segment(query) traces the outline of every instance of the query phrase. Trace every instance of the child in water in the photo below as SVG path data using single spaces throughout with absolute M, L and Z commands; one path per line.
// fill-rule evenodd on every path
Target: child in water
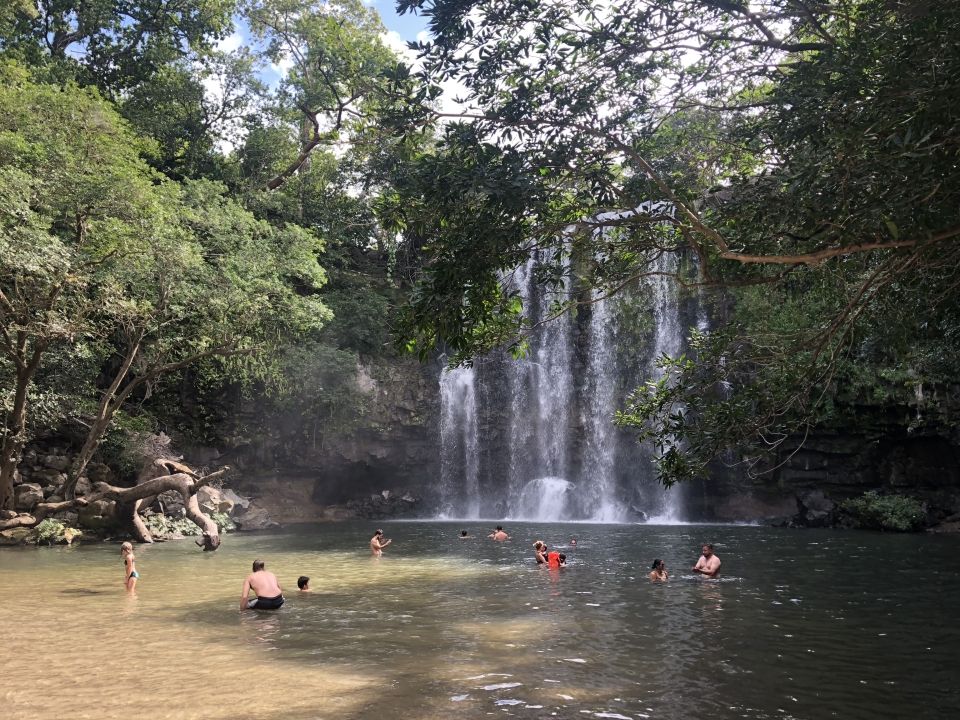
M 125 575 L 125 586 L 128 592 L 134 592 L 139 575 L 135 566 L 135 557 L 133 551 L 133 545 L 129 542 L 124 542 L 121 546 L 121 555 L 123 559 L 125 568 L 124 577 Z

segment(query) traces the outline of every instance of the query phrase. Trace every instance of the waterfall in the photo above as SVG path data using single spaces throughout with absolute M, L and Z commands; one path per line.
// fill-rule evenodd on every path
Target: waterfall
M 675 357 L 681 353 L 684 337 L 680 316 L 680 305 L 675 282 L 669 275 L 677 272 L 678 259 L 675 254 L 661 253 L 651 268 L 654 273 L 649 282 L 652 293 L 652 309 L 654 324 L 654 338 L 649 368 L 650 376 L 658 379 L 663 377 L 664 371 L 656 365 L 662 356 Z M 650 522 L 667 524 L 679 522 L 682 510 L 679 488 L 665 488 L 655 483 L 645 499 Z
M 545 477 L 532 480 L 525 485 L 521 493 L 518 504 L 518 517 L 529 520 L 542 521 L 549 521 L 566 517 L 570 493 L 574 487 L 572 483 L 562 478 L 554 477 Z
M 655 481 L 655 449 L 637 443 L 630 433 L 614 426 L 614 416 L 629 391 L 646 378 L 661 376 L 655 360 L 664 354 L 673 357 L 684 351 L 686 331 L 681 301 L 672 278 L 656 274 L 617 299 L 602 299 L 594 292 L 588 305 L 550 321 L 555 304 L 569 299 L 572 288 L 566 284 L 546 290 L 536 279 L 538 265 L 552 259 L 540 252 L 501 278 L 505 288 L 521 297 L 529 330 L 527 355 L 517 360 L 500 351 L 479 359 L 474 367 L 442 371 L 440 379 L 441 401 L 440 445 L 441 451 L 440 513 L 442 517 L 619 522 L 649 518 L 652 522 L 675 522 L 682 517 L 682 498 L 678 489 L 666 490 Z M 680 262 L 675 254 L 662 253 L 651 269 L 664 275 L 676 272 Z M 705 316 L 698 310 L 695 322 L 703 326 Z M 633 320 L 625 320 L 624 308 L 631 308 Z M 481 437 L 479 416 L 485 418 Z
M 589 354 L 586 369 L 585 390 L 589 399 L 585 404 L 582 421 L 585 431 L 585 441 L 581 475 L 591 480 L 584 495 L 584 510 L 587 517 L 604 522 L 616 522 L 624 520 L 624 509 L 616 500 L 616 431 L 613 420 L 619 398 L 617 392 L 617 366 L 615 353 L 614 319 L 611 309 L 612 300 L 597 298 L 595 290 L 588 335 Z
M 511 404 L 508 442 L 510 459 L 508 491 L 503 514 L 512 517 L 531 517 L 524 512 L 523 496 L 531 479 L 541 476 L 564 478 L 568 473 L 569 415 L 573 383 L 572 369 L 571 322 L 568 313 L 551 321 L 552 305 L 568 299 L 568 290 L 565 284 L 552 291 L 545 291 L 536 284 L 535 267 L 546 258 L 535 253 L 526 264 L 517 269 L 509 283 L 523 301 L 532 330 L 527 358 L 508 360 L 508 378 Z
M 440 425 L 441 447 L 441 516 L 446 517 L 456 517 L 479 518 L 480 500 L 479 473 L 479 449 L 474 369 L 469 367 L 442 370 L 440 379 L 441 395 L 441 420 Z

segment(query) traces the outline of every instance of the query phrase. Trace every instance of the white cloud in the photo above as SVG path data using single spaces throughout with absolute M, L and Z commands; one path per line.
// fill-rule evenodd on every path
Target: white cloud
M 290 53 L 285 52 L 281 57 L 278 62 L 271 62 L 270 67 L 281 79 L 285 78 L 287 74 L 294 64 L 294 59 Z
M 217 49 L 222 52 L 228 53 L 236 50 L 245 44 L 244 38 L 240 33 L 235 32 L 218 42 Z
M 419 63 L 416 56 L 416 53 L 409 48 L 406 41 L 401 37 L 399 33 L 393 30 L 389 30 L 381 35 L 381 39 L 385 46 L 394 52 L 399 57 L 408 64 L 415 68 L 419 69 Z

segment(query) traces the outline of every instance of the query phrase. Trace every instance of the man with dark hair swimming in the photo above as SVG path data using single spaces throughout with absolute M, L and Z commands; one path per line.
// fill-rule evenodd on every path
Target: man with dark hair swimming
M 253 572 L 244 580 L 240 604 L 240 610 L 253 608 L 271 610 L 278 609 L 283 605 L 284 601 L 282 590 L 276 577 L 272 572 L 266 571 L 264 562 L 258 559 L 253 562 L 252 568 Z M 248 599 L 249 592 L 252 588 L 256 596 L 252 599 Z

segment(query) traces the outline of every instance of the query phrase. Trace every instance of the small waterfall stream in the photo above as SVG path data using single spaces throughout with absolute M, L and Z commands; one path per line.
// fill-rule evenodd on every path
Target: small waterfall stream
M 479 446 L 476 399 L 473 368 L 443 369 L 440 380 L 441 390 L 441 516 L 451 517 L 478 517 L 480 504 L 479 471 Z
M 657 376 L 656 357 L 679 354 L 685 346 L 686 327 L 678 294 L 670 278 L 656 275 L 632 290 L 626 299 L 596 297 L 575 318 L 569 313 L 547 323 L 554 302 L 568 298 L 569 286 L 546 291 L 535 282 L 536 266 L 544 258 L 535 256 L 504 279 L 522 299 L 532 331 L 528 356 L 516 361 L 502 352 L 480 359 L 474 367 L 441 371 L 441 513 L 442 517 L 621 522 L 647 519 L 667 523 L 682 519 L 680 492 L 662 488 L 655 479 L 654 452 L 614 425 L 614 416 L 629 391 L 645 378 Z M 638 330 L 624 327 L 627 303 L 644 328 L 643 347 L 636 347 Z M 656 262 L 656 270 L 670 274 L 678 268 L 678 258 L 665 253 Z

